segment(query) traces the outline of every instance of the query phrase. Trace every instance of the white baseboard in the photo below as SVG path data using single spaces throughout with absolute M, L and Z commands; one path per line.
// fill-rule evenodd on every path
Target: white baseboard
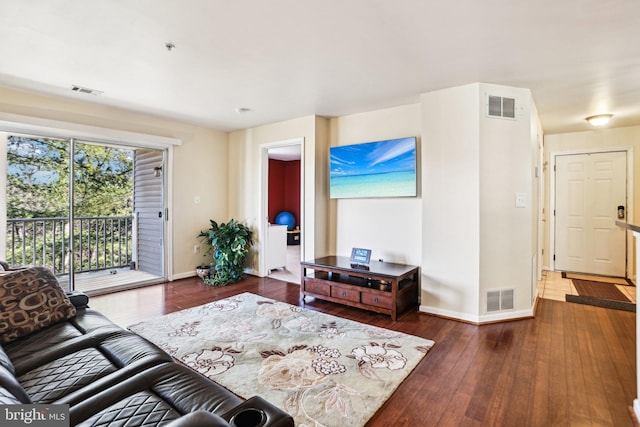
M 534 317 L 533 309 L 528 309 L 526 310 L 522 310 L 516 311 L 487 314 L 480 316 L 480 323 L 489 323 L 506 321 L 515 320 L 526 318 L 530 318 Z
M 635 416 L 637 420 L 640 420 L 640 402 L 638 399 L 634 399 L 633 404 L 633 409 Z
M 533 309 L 495 313 L 480 315 L 450 311 L 435 307 L 430 306 L 420 305 L 419 311 L 425 313 L 476 324 L 480 324 L 498 322 L 507 321 L 525 318 L 533 317 Z

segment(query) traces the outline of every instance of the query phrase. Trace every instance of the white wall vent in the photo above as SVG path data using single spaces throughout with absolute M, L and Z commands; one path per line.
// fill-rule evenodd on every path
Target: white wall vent
M 516 102 L 515 98 L 511 98 L 491 95 L 487 95 L 487 116 L 491 117 L 511 119 L 516 119 Z
M 502 290 L 497 290 L 487 291 L 486 296 L 486 313 L 513 310 L 514 308 L 514 289 L 504 289 Z

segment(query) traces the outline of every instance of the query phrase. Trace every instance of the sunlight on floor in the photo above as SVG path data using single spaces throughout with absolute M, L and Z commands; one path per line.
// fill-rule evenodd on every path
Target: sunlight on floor
M 542 278 L 539 284 L 540 288 L 539 293 L 542 298 L 560 301 L 565 301 L 565 294 L 578 295 L 575 288 L 572 283 L 571 279 L 562 278 L 561 272 L 543 271 Z M 636 287 L 627 285 L 617 285 L 617 288 L 633 302 L 636 303 Z

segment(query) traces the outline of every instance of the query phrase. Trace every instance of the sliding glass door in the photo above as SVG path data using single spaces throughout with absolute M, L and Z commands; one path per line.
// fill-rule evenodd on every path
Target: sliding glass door
M 68 141 L 49 138 L 4 134 L 2 140 L 6 147 L 6 194 L 5 199 L 6 217 L 5 259 L 12 268 L 27 266 L 47 266 L 59 277 L 66 277 L 71 272 L 69 210 L 70 203 L 69 192 L 69 148 Z
M 68 140 L 7 134 L 6 236 L 5 243 L 6 258 L 11 266 L 44 266 L 51 269 L 66 288 L 96 293 L 164 279 L 164 194 L 163 151 L 140 149 L 134 147 L 107 145 L 86 141 Z
M 127 269 L 131 266 L 133 249 L 133 211 L 132 206 L 134 162 L 132 150 L 71 140 L 70 144 L 73 157 L 71 164 L 71 181 L 70 192 L 73 196 L 70 209 L 74 231 L 71 236 L 73 252 L 73 288 L 86 292 L 100 290 L 121 284 L 122 275 L 118 276 L 123 268 Z

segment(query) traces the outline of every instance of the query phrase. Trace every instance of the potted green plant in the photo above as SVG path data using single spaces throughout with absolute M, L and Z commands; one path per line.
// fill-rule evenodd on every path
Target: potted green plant
M 238 281 L 242 279 L 246 258 L 253 243 L 252 236 L 254 232 L 245 225 L 232 219 L 227 223 L 222 223 L 218 225 L 217 221 L 210 220 L 210 227 L 200 232 L 199 236 L 209 245 L 209 249 L 205 255 L 213 255 L 214 262 L 211 263 L 211 271 L 209 277 L 204 277 L 204 283 L 208 285 L 219 286 L 224 286 Z

